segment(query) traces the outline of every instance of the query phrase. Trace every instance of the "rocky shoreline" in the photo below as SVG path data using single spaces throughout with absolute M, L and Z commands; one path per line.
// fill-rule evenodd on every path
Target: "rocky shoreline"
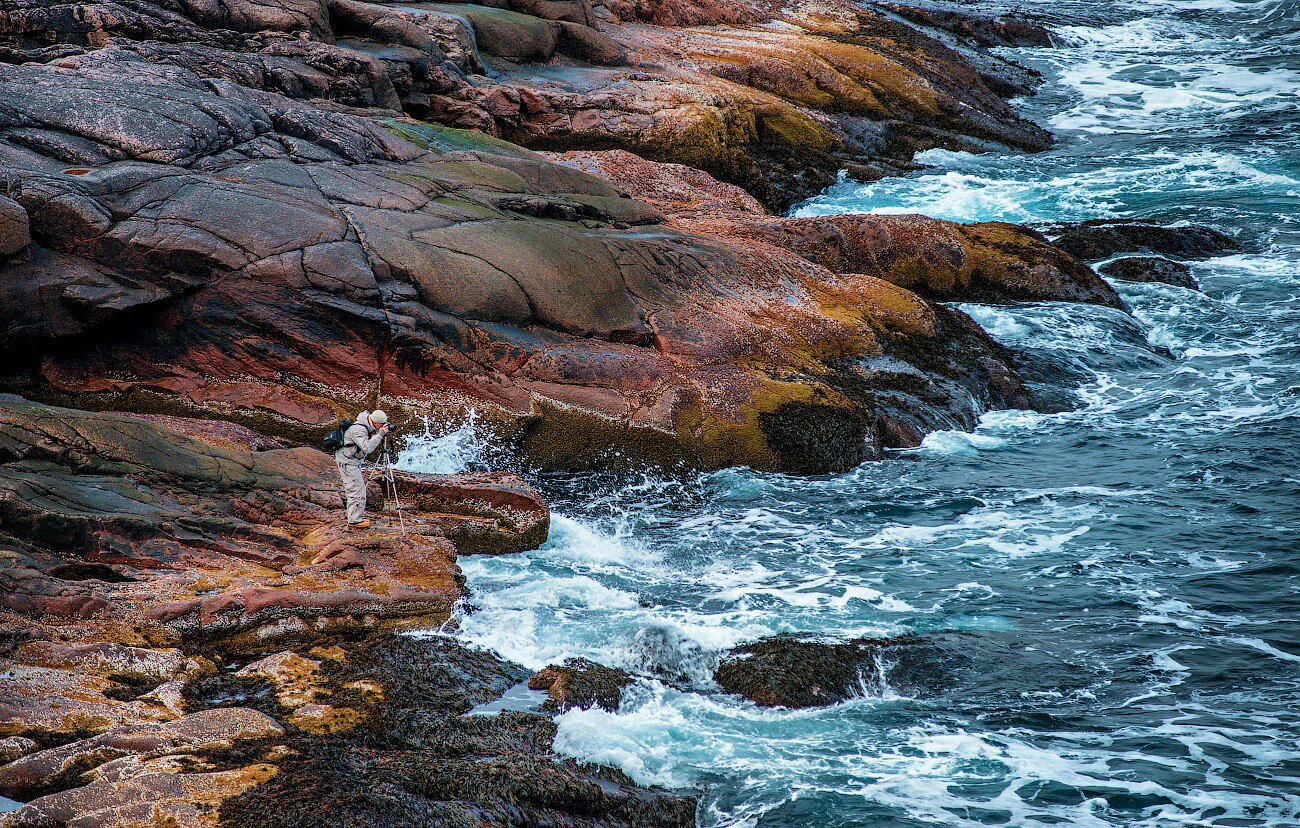
M 298 0 L 280 6 L 22 1 L 0 15 L 0 162 L 0 216 L 4 216 L 3 344 L 17 354 L 0 387 L 53 405 L 228 420 L 274 436 L 314 442 L 345 414 L 376 403 L 404 418 L 461 419 L 468 410 L 538 468 L 581 468 L 616 457 L 629 464 L 834 471 L 918 440 L 931 429 L 969 427 L 985 408 L 1033 406 L 1009 356 L 967 319 L 926 299 L 1119 301 L 1095 274 L 1033 234 L 1005 224 L 967 227 L 912 217 L 778 219 L 765 211 L 820 190 L 840 168 L 861 176 L 906 170 L 912 153 L 925 147 L 1047 146 L 1047 134 L 1020 119 L 984 81 L 1010 92 L 1016 68 L 981 46 L 1032 35 L 1032 28 L 985 20 L 969 38 L 953 18 L 829 0 L 789 10 L 745 3 L 606 6 L 578 1 L 485 6 Z M 558 164 L 500 138 L 561 153 Z
M 787 219 L 776 214 L 847 173 L 862 178 L 906 172 L 919 149 L 1046 148 L 1051 136 L 1016 116 L 1003 98 L 1032 90 L 1034 74 L 987 51 L 992 46 L 1047 43 L 1046 31 L 1018 20 L 974 16 L 941 6 L 815 0 L 790 9 L 762 0 L 494 0 L 480 4 L 370 3 L 357 0 L 14 0 L 0 7 L 0 342 L 10 357 L 0 377 L 0 794 L 26 805 L 0 817 L 0 826 L 694 825 L 692 795 L 638 787 L 620 773 L 553 756 L 551 714 L 575 706 L 617 707 L 631 675 L 581 661 L 529 671 L 446 639 L 402 636 L 443 626 L 465 594 L 457 556 L 533 550 L 546 540 L 550 515 L 541 497 L 516 474 L 398 475 L 406 512 L 397 522 L 376 484 L 374 527 L 356 535 L 343 530 L 336 470 L 314 443 L 342 417 L 378 403 L 408 425 L 422 416 L 453 423 L 469 412 L 533 468 L 749 466 L 811 475 L 847 469 L 944 428 L 970 428 L 985 409 L 1038 405 L 1012 354 L 948 302 L 1076 301 L 1122 308 L 1118 294 L 1085 263 L 1151 242 L 1152 233 L 1111 227 L 1034 230 L 998 223 L 962 225 L 912 215 Z M 865 658 L 912 643 L 771 641 L 724 657 L 717 683 L 760 704 L 827 704 L 855 692 Z M 536 710 L 467 715 L 525 684 L 550 698 Z M 829 669 L 826 688 L 810 694 L 781 685 L 791 659 Z M 1177 267 L 1123 261 L 1117 278 L 1178 278 Z M 1187 256 L 1225 240 L 1185 232 L 1186 246 L 1149 251 Z

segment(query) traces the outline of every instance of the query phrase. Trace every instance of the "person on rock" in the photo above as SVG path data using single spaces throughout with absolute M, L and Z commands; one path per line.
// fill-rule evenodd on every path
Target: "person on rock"
M 379 446 L 390 430 L 387 414 L 382 410 L 360 412 L 357 419 L 344 433 L 343 445 L 334 454 L 339 470 L 346 501 L 347 519 L 350 529 L 365 529 L 371 525 L 365 515 L 367 498 L 366 483 L 361 467 L 362 462 Z

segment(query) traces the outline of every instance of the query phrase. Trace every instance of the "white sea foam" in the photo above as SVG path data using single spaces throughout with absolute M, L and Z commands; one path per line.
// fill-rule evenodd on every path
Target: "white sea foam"
M 473 412 L 462 422 L 450 427 L 442 427 L 427 418 L 423 422 L 423 431 L 414 435 L 404 435 L 403 449 L 394 460 L 394 467 L 406 471 L 415 471 L 434 474 L 452 474 L 466 471 L 481 460 L 489 445 L 487 439 L 478 433 L 475 416 Z
M 955 431 L 937 431 L 927 434 L 917 452 L 921 453 L 942 456 L 953 456 L 976 457 L 982 452 L 1007 449 L 1011 447 L 1008 441 L 999 437 L 984 434 Z

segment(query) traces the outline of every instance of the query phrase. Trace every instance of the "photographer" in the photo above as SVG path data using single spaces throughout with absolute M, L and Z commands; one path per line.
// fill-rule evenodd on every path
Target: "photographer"
M 350 529 L 364 529 L 370 527 L 370 521 L 365 516 L 367 498 L 366 483 L 360 464 L 380 445 L 390 429 L 386 412 L 381 409 L 361 413 L 353 424 L 345 430 L 342 447 L 335 451 L 334 457 L 338 465 L 346 501 L 347 519 Z

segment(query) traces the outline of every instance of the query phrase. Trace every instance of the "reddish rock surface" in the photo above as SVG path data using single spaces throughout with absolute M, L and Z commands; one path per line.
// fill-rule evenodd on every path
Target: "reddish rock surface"
M 886 445 L 913 445 L 927 429 L 970 426 L 984 407 L 1030 404 L 1003 352 L 968 320 L 864 274 L 839 275 L 775 245 L 734 244 L 665 228 L 654 211 L 603 181 L 481 137 L 341 114 L 230 86 L 217 95 L 192 75 L 106 49 L 56 66 L 0 67 L 0 79 L 15 115 L 50 142 L 63 141 L 84 159 L 126 157 L 74 175 L 53 158 L 0 142 L 24 171 L 10 190 L 45 233 L 4 270 L 5 342 L 32 356 L 11 366 L 3 384 L 46 401 L 231 419 L 282 435 L 317 440 L 343 413 L 375 398 L 401 416 L 427 412 L 454 419 L 472 407 L 541 466 L 584 466 L 619 453 L 630 460 L 819 471 L 850 467 Z M 105 118 L 65 120 L 67 89 L 113 89 Z
M 10 398 L 0 400 L 0 450 L 7 460 L 0 473 L 0 514 L 4 515 L 6 564 L 0 575 L 6 586 L 0 605 L 23 617 L 51 616 L 102 623 L 158 625 L 162 637 L 198 638 L 248 633 L 260 639 L 335 625 L 375 626 L 408 616 L 444 617 L 461 592 L 455 567 L 456 544 L 443 529 L 476 539 L 476 551 L 510 552 L 535 546 L 546 538 L 548 510 L 522 479 L 506 474 L 441 479 L 404 474 L 400 484 L 409 493 L 404 530 L 393 514 L 379 513 L 370 532 L 348 532 L 340 516 L 341 495 L 333 460 L 321 450 L 298 448 L 253 452 L 211 435 L 212 425 L 198 422 L 188 434 L 140 417 L 52 408 Z M 180 671 L 179 653 L 141 652 L 108 644 L 79 650 L 25 643 L 14 656 L 41 668 L 105 665 L 112 672 L 165 680 Z
M 15 0 L 0 11 L 0 59 L 12 63 L 43 63 L 113 45 L 155 64 L 175 66 L 217 81 L 304 99 L 326 99 L 351 106 L 398 110 L 452 126 L 472 128 L 536 148 L 623 147 L 659 160 L 690 163 L 747 186 L 771 205 L 783 206 L 825 187 L 843 165 L 873 177 L 906 162 L 918 148 L 977 148 L 989 142 L 1039 150 L 1051 143 L 1048 133 L 1017 117 L 998 94 L 1024 94 L 1026 70 L 981 50 L 1007 41 L 1009 22 L 966 14 L 905 18 L 896 7 L 827 0 L 785 6 L 760 0 L 667 0 L 651 3 L 574 0 L 514 0 L 484 4 L 426 3 L 375 4 L 358 0 L 298 0 L 288 5 L 242 0 L 220 4 L 132 2 L 125 5 L 97 0 Z
M 553 161 L 600 176 L 653 205 L 678 229 L 740 243 L 750 247 L 774 246 L 793 252 L 838 274 L 863 274 L 883 279 L 932 300 L 985 302 L 1032 301 L 1074 301 L 1121 307 L 1122 303 L 1112 288 L 1088 267 L 1047 242 L 1040 234 L 1016 225 L 994 222 L 965 225 L 916 215 L 851 215 L 787 219 L 771 215 L 742 189 L 720 182 L 703 172 L 685 166 L 657 164 L 624 151 L 551 153 Z

